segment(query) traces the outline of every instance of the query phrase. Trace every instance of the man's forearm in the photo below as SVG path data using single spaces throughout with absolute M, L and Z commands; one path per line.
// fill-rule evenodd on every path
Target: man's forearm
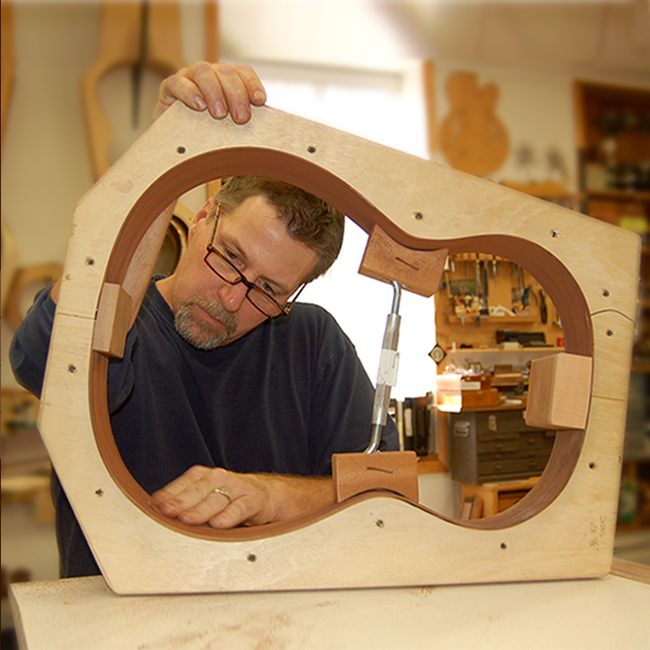
M 293 518 L 335 503 L 335 492 L 332 477 L 313 477 L 291 476 L 272 474 L 253 475 L 258 476 L 262 481 L 267 481 L 270 494 L 271 502 L 275 504 L 277 509 L 272 521 L 281 521 Z

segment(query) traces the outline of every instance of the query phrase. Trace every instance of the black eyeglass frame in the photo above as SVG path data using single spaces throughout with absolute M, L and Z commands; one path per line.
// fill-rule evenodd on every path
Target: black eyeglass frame
M 250 282 L 213 244 L 219 219 L 221 208 L 221 203 L 219 203 L 214 217 L 214 225 L 210 240 L 206 248 L 206 254 L 204 257 L 204 261 L 210 270 L 221 279 L 231 285 L 235 285 L 241 283 L 247 287 L 246 297 L 251 304 L 261 313 L 268 318 L 272 319 L 289 314 L 298 297 L 305 287 L 307 283 L 302 283 L 292 300 L 282 305 L 269 294 L 255 284 Z M 236 280 L 232 281 L 222 276 L 208 261 L 211 254 L 215 254 L 231 268 L 239 276 Z M 274 305 L 275 305 L 280 312 L 276 314 L 268 314 L 250 298 L 250 292 L 253 290 L 261 294 Z

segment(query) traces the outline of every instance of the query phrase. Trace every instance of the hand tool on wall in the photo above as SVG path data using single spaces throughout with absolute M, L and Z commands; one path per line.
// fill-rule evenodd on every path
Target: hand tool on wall
M 544 289 L 540 289 L 539 293 L 540 297 L 540 317 L 542 325 L 548 323 L 548 311 L 546 301 L 546 292 Z

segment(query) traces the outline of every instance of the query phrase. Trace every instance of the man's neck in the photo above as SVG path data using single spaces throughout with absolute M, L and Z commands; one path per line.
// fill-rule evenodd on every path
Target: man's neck
M 173 309 L 172 302 L 172 295 L 174 283 L 174 274 L 156 281 L 156 286 L 162 296 L 169 306 Z

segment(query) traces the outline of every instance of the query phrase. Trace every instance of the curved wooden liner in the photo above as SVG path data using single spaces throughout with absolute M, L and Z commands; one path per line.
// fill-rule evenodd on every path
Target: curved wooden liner
M 254 120 L 244 128 L 175 106 L 169 109 L 77 206 L 56 317 L 39 419 L 41 434 L 108 584 L 119 593 L 234 591 L 439 584 L 605 576 L 611 563 L 620 470 L 640 249 L 638 236 L 476 178 L 270 109 L 254 109 Z M 446 248 L 452 253 L 468 251 L 494 253 L 526 268 L 544 286 L 562 318 L 567 352 L 594 357 L 594 369 L 587 431 L 559 431 L 551 458 L 537 487 L 515 507 L 490 519 L 460 523 L 384 492 L 365 494 L 291 522 L 226 532 L 184 527 L 159 516 L 147 505 L 148 498 L 124 467 L 111 434 L 106 399 L 107 359 L 91 350 L 95 315 L 103 283 L 123 286 L 135 305 L 113 331 L 126 331 L 138 312 L 171 212 L 167 207 L 182 193 L 212 178 L 232 174 L 261 174 L 294 183 L 333 203 L 369 232 L 375 223 L 400 244 L 422 250 Z M 417 556 L 411 559 L 403 550 L 415 543 Z
M 245 175 L 265 175 L 294 184 L 318 195 L 349 216 L 368 232 L 375 223 L 387 230 L 396 241 L 403 245 L 424 250 L 447 248 L 454 252 L 473 250 L 494 253 L 522 265 L 540 280 L 557 306 L 562 319 L 567 351 L 592 356 L 593 338 L 590 322 L 583 316 L 588 311 L 585 299 L 574 278 L 558 260 L 534 243 L 503 235 L 486 236 L 452 241 L 417 240 L 398 228 L 347 184 L 316 165 L 284 152 L 248 147 L 209 152 L 181 163 L 162 176 L 146 190 L 130 212 L 115 243 L 106 271 L 106 282 L 123 284 L 135 251 L 155 219 L 173 199 L 214 176 Z M 186 526 L 162 516 L 148 506 L 148 496 L 133 479 L 122 461 L 114 442 L 106 404 L 106 385 L 107 363 L 102 355 L 93 353 L 91 376 L 91 410 L 97 442 L 108 469 L 116 482 L 133 502 L 161 523 L 190 535 L 218 540 L 233 539 L 252 539 L 285 532 L 310 523 L 312 516 L 261 528 L 251 527 L 228 531 Z M 549 505 L 564 488 L 575 467 L 582 447 L 585 431 L 566 431 L 559 434 L 545 472 L 529 498 L 498 516 L 456 523 L 473 528 L 501 528 L 525 521 Z M 326 516 L 333 506 L 318 516 Z

